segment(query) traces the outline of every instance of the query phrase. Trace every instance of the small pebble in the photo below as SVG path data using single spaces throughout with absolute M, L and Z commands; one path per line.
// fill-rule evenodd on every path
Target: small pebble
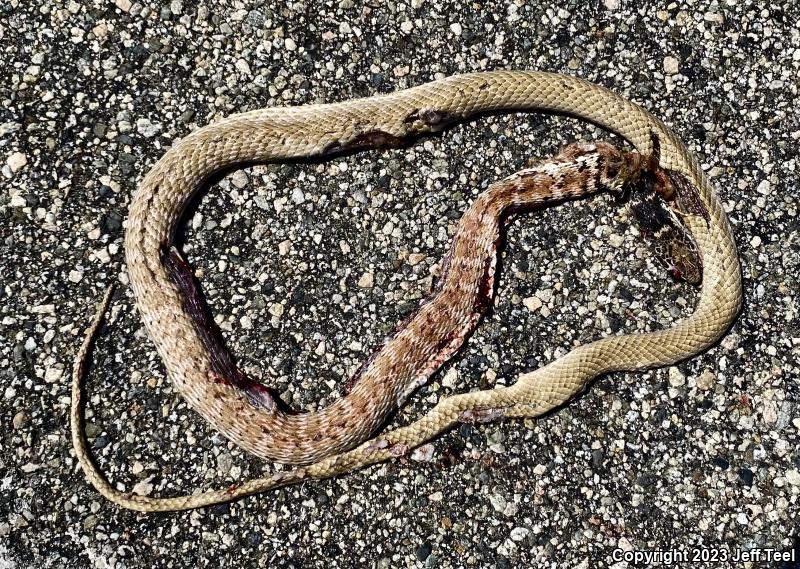
M 30 420 L 28 415 L 23 411 L 18 411 L 14 416 L 12 420 L 12 425 L 15 430 L 20 429 L 28 425 Z
M 139 118 L 136 123 L 136 127 L 138 132 L 145 137 L 148 138 L 155 136 L 161 129 L 161 125 L 156 123 L 152 123 L 149 119 L 145 118 Z
M 671 56 L 666 56 L 663 61 L 663 68 L 666 74 L 670 75 L 674 75 L 678 73 L 679 67 L 679 62 L 676 58 Z
M 673 366 L 669 368 L 668 373 L 670 386 L 677 387 L 683 386 L 686 382 L 686 377 L 678 368 Z
M 11 171 L 11 172 L 15 173 L 21 170 L 27 163 L 27 158 L 25 154 L 20 152 L 15 152 L 10 155 L 7 159 L 7 164 Z
M 429 543 L 425 542 L 419 546 L 416 550 L 416 555 L 418 560 L 422 562 L 426 561 L 432 552 L 432 548 Z
M 532 312 L 539 310 L 543 304 L 541 299 L 535 296 L 527 297 L 527 298 L 523 299 L 523 304 L 526 308 Z
M 752 487 L 754 477 L 753 472 L 749 469 L 740 469 L 738 473 L 744 485 L 748 487 Z
M 304 203 L 306 198 L 303 192 L 299 187 L 295 187 L 292 191 L 291 198 L 293 203 L 298 204 L 298 205 Z
M 505 510 L 507 505 L 507 501 L 505 497 L 499 494 L 491 494 L 489 497 L 490 502 L 494 510 L 502 514 Z
M 374 282 L 374 274 L 371 272 L 365 272 L 359 279 L 357 284 L 360 288 L 369 289 L 373 288 Z

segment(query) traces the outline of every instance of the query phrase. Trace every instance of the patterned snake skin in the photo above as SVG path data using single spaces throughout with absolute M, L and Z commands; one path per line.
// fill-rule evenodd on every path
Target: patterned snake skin
M 78 459 L 90 482 L 107 498 L 124 507 L 148 512 L 199 507 L 311 478 L 325 478 L 406 453 L 460 421 L 487 421 L 499 418 L 538 416 L 569 400 L 599 374 L 665 366 L 693 356 L 715 342 L 733 321 L 741 305 L 741 278 L 738 258 L 726 215 L 696 160 L 671 131 L 650 113 L 606 89 L 576 78 L 540 72 L 500 71 L 450 77 L 396 93 L 340 103 L 289 108 L 270 108 L 236 115 L 197 130 L 170 149 L 145 177 L 131 204 L 125 247 L 130 279 L 144 323 L 173 383 L 188 403 L 225 436 L 258 457 L 299 466 L 227 489 L 171 498 L 146 497 L 118 491 L 105 480 L 90 459 L 82 426 L 81 384 L 89 348 L 111 295 L 108 290 L 77 357 L 73 375 L 72 436 Z M 398 145 L 481 112 L 541 110 L 564 113 L 598 124 L 630 141 L 637 152 L 622 153 L 608 144 L 572 145 L 554 160 L 490 186 L 461 219 L 437 290 L 366 363 L 352 381 L 348 394 L 314 414 L 288 411 L 273 391 L 241 373 L 218 340 L 212 320 L 202 302 L 190 269 L 172 244 L 175 227 L 187 202 L 212 174 L 236 164 L 326 156 L 365 148 Z M 510 386 L 446 397 L 416 422 L 369 439 L 404 399 L 457 350 L 491 302 L 498 236 L 505 216 L 520 209 L 608 189 L 617 190 L 649 173 L 673 214 L 690 231 L 702 263 L 702 286 L 695 313 L 666 330 L 605 338 L 579 347 L 539 369 L 522 375 Z

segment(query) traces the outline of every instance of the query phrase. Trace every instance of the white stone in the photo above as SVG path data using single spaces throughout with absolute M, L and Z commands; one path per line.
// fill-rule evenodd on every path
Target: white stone
M 430 462 L 433 460 L 435 452 L 435 447 L 431 444 L 426 444 L 414 449 L 411 455 L 411 459 L 415 461 L 422 462 Z
M 785 478 L 791 485 L 796 486 L 800 486 L 800 473 L 797 469 L 793 469 L 786 472 Z
M 278 246 L 279 250 L 279 254 L 284 257 L 290 250 L 293 244 L 292 241 L 287 239 L 287 240 L 282 241 Z
M 149 119 L 145 118 L 141 118 L 136 121 L 136 127 L 138 132 L 142 135 L 148 138 L 154 136 L 161 130 L 162 126 L 157 123 L 152 123 Z
M 541 308 L 543 303 L 538 297 L 534 296 L 523 299 L 523 303 L 525 307 L 529 309 L 530 311 L 534 312 Z
M 154 487 L 151 481 L 153 477 L 150 477 L 140 482 L 133 486 L 133 493 L 139 495 L 144 496 L 148 496 L 152 492 Z
M 462 27 L 459 23 L 455 22 L 455 23 L 450 24 L 450 31 L 457 36 L 461 36 L 462 32 Z
M 714 374 L 710 370 L 706 369 L 700 375 L 697 379 L 697 387 L 702 390 L 708 390 L 712 388 L 714 384 L 715 378 Z
M 609 242 L 613 247 L 618 248 L 624 243 L 624 236 L 614 233 L 609 236 Z
M 231 177 L 231 183 L 237 188 L 242 189 L 247 185 L 248 181 L 248 177 L 245 171 L 241 170 L 237 170 Z
M 530 530 L 526 528 L 522 527 L 514 527 L 510 533 L 510 537 L 512 540 L 517 542 L 522 541 L 530 534 Z
M 21 152 L 14 152 L 8 157 L 6 162 L 11 171 L 15 173 L 25 166 L 27 163 L 27 158 L 25 154 Z
M 357 284 L 361 288 L 369 289 L 373 287 L 374 283 L 374 275 L 370 272 L 365 272 L 359 279 Z
M 445 374 L 441 381 L 443 387 L 451 388 L 455 387 L 458 376 L 458 371 L 454 368 L 450 368 Z
M 251 69 L 248 62 L 243 59 L 238 59 L 235 64 L 236 69 L 241 73 L 247 75 L 251 75 Z
M 502 495 L 498 494 L 493 494 L 489 496 L 490 502 L 494 510 L 501 513 L 504 512 L 507 505 L 507 500 Z
M 670 367 L 668 371 L 669 381 L 670 385 L 674 387 L 679 387 L 684 385 L 686 381 L 685 375 L 676 367 Z
M 108 27 L 105 23 L 101 23 L 97 25 L 92 29 L 93 34 L 98 38 L 102 38 L 106 37 L 108 31 Z
M 408 261 L 410 265 L 414 266 L 418 264 L 426 259 L 426 255 L 419 253 L 411 253 L 408 257 Z
M 663 61 L 663 68 L 665 72 L 669 75 L 674 75 L 678 73 L 679 63 L 678 59 L 671 56 L 666 56 Z
M 46 383 L 55 383 L 59 381 L 63 376 L 64 370 L 57 367 L 51 367 L 46 370 L 45 374 L 44 379 Z

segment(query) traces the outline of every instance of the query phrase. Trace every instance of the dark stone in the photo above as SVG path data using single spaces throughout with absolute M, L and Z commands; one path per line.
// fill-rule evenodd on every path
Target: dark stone
M 726 470 L 728 469 L 730 465 L 729 461 L 722 457 L 718 457 L 712 460 L 713 464 L 720 468 L 722 470 Z
M 643 474 L 638 476 L 635 483 L 639 486 L 643 487 L 647 487 L 655 485 L 657 479 L 654 475 L 650 474 Z
M 25 200 L 28 206 L 31 207 L 36 207 L 39 205 L 40 201 L 38 196 L 32 193 L 27 193 L 25 196 Z
M 98 450 L 105 448 L 110 442 L 110 438 L 106 435 L 101 435 L 96 437 L 92 444 L 92 448 Z
M 106 198 L 113 196 L 113 191 L 109 186 L 105 185 L 100 185 L 97 191 L 98 197 L 105 199 Z
M 431 555 L 432 549 L 431 545 L 427 541 L 419 546 L 416 550 L 416 555 L 419 561 L 423 562 Z
M 248 534 L 247 539 L 248 543 L 253 546 L 258 546 L 262 541 L 262 535 L 258 532 L 252 532 Z
M 754 474 L 751 470 L 747 468 L 743 468 L 738 471 L 739 476 L 744 484 L 748 487 L 752 487 L 753 484 Z
M 226 515 L 230 513 L 230 503 L 223 503 L 221 504 L 217 504 L 213 506 L 209 507 L 209 513 L 214 516 Z
M 122 216 L 118 213 L 114 211 L 109 211 L 103 218 L 101 222 L 101 231 L 105 234 L 111 234 L 113 235 L 119 233 L 122 229 Z
M 134 166 L 136 162 L 136 157 L 128 153 L 122 152 L 119 156 L 119 166 L 120 170 L 124 175 L 128 175 L 133 174 L 135 170 Z
M 616 290 L 617 296 L 622 299 L 629 303 L 634 301 L 634 297 L 627 288 L 622 286 L 618 286 Z
M 614 333 L 618 332 L 622 327 L 623 321 L 618 317 L 612 314 L 608 314 L 607 318 L 609 325 L 610 330 Z

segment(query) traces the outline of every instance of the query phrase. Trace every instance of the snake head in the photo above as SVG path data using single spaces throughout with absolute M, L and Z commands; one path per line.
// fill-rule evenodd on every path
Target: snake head
M 680 218 L 664 200 L 657 193 L 637 194 L 630 204 L 631 215 L 643 236 L 654 242 L 656 256 L 676 281 L 684 281 L 693 285 L 699 285 L 702 280 L 703 261 L 698 248 L 689 231 Z

